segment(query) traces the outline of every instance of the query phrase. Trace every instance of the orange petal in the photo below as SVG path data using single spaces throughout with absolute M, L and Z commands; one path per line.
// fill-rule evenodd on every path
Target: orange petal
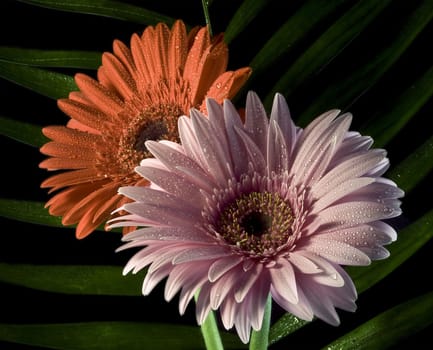
M 244 84 L 250 75 L 252 70 L 248 67 L 243 68 L 239 69 L 234 72 L 230 71 L 224 73 L 215 81 L 207 92 L 206 97 L 214 98 L 217 102 L 222 103 L 224 99 L 231 99 L 239 90 Z M 204 100 L 200 108 L 201 111 L 206 111 L 206 105 Z
M 67 158 L 49 158 L 39 163 L 39 168 L 44 168 L 51 171 L 56 170 L 78 169 L 82 169 L 92 167 L 95 162 L 90 160 L 75 159 Z
M 81 131 L 93 134 L 94 135 L 101 135 L 101 133 L 100 131 L 93 128 L 87 126 L 74 119 L 70 119 L 67 123 L 67 127 L 71 129 L 75 129 Z
M 155 37 L 153 43 L 155 48 L 151 51 L 152 55 L 152 59 L 154 66 L 154 74 L 156 79 L 161 80 L 165 80 L 169 78 L 168 61 L 168 43 L 170 35 L 170 31 L 167 25 L 163 23 L 158 23 L 155 29 Z
M 198 32 L 194 39 L 194 41 L 186 59 L 183 76 L 189 78 L 192 96 L 195 96 L 195 92 L 197 91 L 197 87 L 199 80 L 198 72 L 200 64 L 202 61 L 203 54 L 209 49 L 210 43 L 210 39 L 209 34 L 206 28 L 201 28 Z
M 206 51 L 199 66 L 197 68 L 197 74 L 196 78 L 198 81 L 195 91 L 191 91 L 191 98 L 193 102 L 193 106 L 199 104 L 204 98 L 207 91 L 214 81 L 226 70 L 228 61 L 228 49 L 226 45 L 221 43 L 216 46 Z M 186 76 L 185 79 L 189 79 Z
M 96 135 L 90 135 L 87 133 L 72 129 L 62 126 L 49 126 L 42 129 L 42 133 L 47 137 L 53 140 L 61 143 L 74 145 L 87 148 L 93 148 L 96 141 L 102 139 Z
M 118 40 L 114 40 L 113 45 L 113 51 L 115 56 L 121 61 L 124 66 L 133 77 L 136 71 L 136 70 L 134 62 L 131 51 L 130 50 L 124 43 Z
M 58 189 L 63 187 L 80 184 L 93 181 L 97 181 L 101 179 L 98 175 L 95 169 L 82 169 L 78 170 L 74 170 L 55 175 L 52 176 L 42 182 L 41 186 L 42 188 L 53 187 L 53 188 L 50 192 Z
M 58 143 L 53 141 L 54 142 L 49 142 L 44 145 L 40 148 L 40 152 L 46 155 L 54 157 L 65 158 L 71 158 L 87 160 L 95 160 L 95 153 L 93 149 L 81 147 L 74 145 Z
M 123 109 L 123 102 L 110 90 L 109 90 L 99 83 L 90 77 L 84 74 L 78 73 L 75 77 L 76 84 L 88 100 L 92 102 L 94 106 L 108 116 L 113 117 L 110 119 L 115 119 L 116 115 Z
M 62 216 L 73 207 L 76 203 L 80 201 L 89 194 L 101 187 L 107 181 L 97 181 L 99 182 L 88 183 L 72 186 L 68 188 L 63 190 L 54 196 L 46 203 L 45 207 L 49 207 L 49 211 L 51 215 L 58 216 Z
M 136 94 L 136 86 L 135 82 L 133 78 L 125 68 L 121 62 L 113 55 L 109 53 L 104 53 L 102 57 L 103 67 L 106 76 L 111 83 L 111 85 L 120 95 L 124 99 L 128 99 L 132 96 Z
M 147 57 L 145 57 L 145 48 L 143 43 L 141 39 L 137 34 L 133 34 L 131 38 L 131 51 L 134 62 L 137 68 L 137 79 L 142 81 L 144 83 L 151 83 L 151 74 L 148 67 Z
M 185 24 L 182 21 L 178 20 L 173 25 L 169 40 L 168 51 L 168 68 L 170 77 L 176 77 L 180 68 L 182 71 L 186 61 L 187 55 L 187 36 Z
M 94 108 L 82 103 L 68 99 L 61 99 L 57 101 L 57 103 L 59 108 L 65 113 L 82 124 L 91 128 L 101 131 L 103 128 L 103 124 L 108 120 L 107 116 L 100 111 Z

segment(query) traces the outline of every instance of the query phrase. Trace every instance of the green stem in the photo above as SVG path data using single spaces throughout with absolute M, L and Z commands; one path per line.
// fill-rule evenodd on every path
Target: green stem
M 207 350 L 224 350 L 223 344 L 220 335 L 218 328 L 213 311 L 211 310 L 208 315 L 204 322 L 202 323 L 201 327 L 201 331 L 205 344 Z M 197 300 L 199 293 L 195 293 L 195 300 Z
M 211 1 L 209 0 L 202 0 L 202 5 L 204 13 L 206 23 L 210 37 L 212 37 L 213 36 L 211 23 L 209 13 L 209 8 L 208 8 Z
M 269 335 L 270 324 L 271 314 L 272 300 L 271 295 L 269 295 L 266 303 L 263 321 L 262 328 L 258 331 L 253 331 L 251 337 L 249 349 L 252 350 L 264 350 L 268 349 Z

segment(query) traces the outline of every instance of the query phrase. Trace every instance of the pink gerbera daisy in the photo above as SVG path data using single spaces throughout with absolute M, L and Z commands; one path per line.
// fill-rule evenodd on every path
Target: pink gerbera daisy
M 247 98 L 244 123 L 231 103 L 227 99 L 222 107 L 212 99 L 207 99 L 208 119 L 197 109 L 191 109 L 190 118 L 181 117 L 179 121 L 180 144 L 169 141 L 146 141 L 146 146 L 155 158 L 144 159 L 136 171 L 151 183 L 150 187 L 122 187 L 119 192 L 134 201 L 121 207 L 129 213 L 112 226 L 145 226 L 123 237 L 127 243 L 118 249 L 142 247 L 125 266 L 124 273 L 136 272 L 150 264 L 141 292 L 146 296 L 166 276 L 165 297 L 168 302 L 180 291 L 180 313 L 184 312 L 193 295 L 199 291 L 196 307 L 197 322 L 201 324 L 211 309 L 220 311 L 222 322 L 226 330 L 234 326 L 243 342 L 249 342 L 251 329 L 260 330 L 268 295 L 285 310 L 304 320 L 311 320 L 315 316 L 333 325 L 340 323 L 336 308 L 354 312 L 357 294 L 353 283 L 341 265 L 368 265 L 372 260 L 386 258 L 390 253 L 382 246 L 396 240 L 396 231 L 383 220 L 400 215 L 402 191 L 390 180 L 382 176 L 390 164 L 383 149 L 371 149 L 372 139 L 349 130 L 352 117 L 348 112 L 339 116 L 340 110 L 331 110 L 321 115 L 304 129 L 294 126 L 285 100 L 280 94 L 276 94 L 269 120 L 260 99 L 251 91 Z

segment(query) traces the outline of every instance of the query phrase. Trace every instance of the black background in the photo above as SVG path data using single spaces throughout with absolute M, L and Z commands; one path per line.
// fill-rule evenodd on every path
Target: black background
M 43 292 L 0 283 L 0 323 L 67 322 L 106 320 L 169 322 L 195 325 L 194 309 L 191 304 L 183 317 L 178 315 L 177 298 L 168 304 L 163 299 L 163 287 L 162 283 L 149 297 L 108 297 L 72 296 Z M 132 32 L 143 32 L 143 25 L 96 16 L 62 12 L 28 5 L 17 1 L 0 1 L 0 45 L 43 49 L 111 51 L 112 40 L 116 38 L 128 43 Z M 119 245 L 120 234 L 97 232 L 83 240 L 76 240 L 72 229 L 63 229 L 38 226 L 1 218 L 0 262 L 47 264 L 95 264 L 124 266 L 132 252 L 114 253 Z M 433 289 L 431 254 L 433 247 L 431 241 L 396 271 L 359 297 L 357 313 L 340 312 L 342 325 L 336 328 L 321 322 L 315 322 L 275 345 L 271 349 L 302 347 L 306 349 L 317 349 L 384 310 Z M 389 38 L 398 32 L 407 15 L 420 2 L 397 0 L 361 35 L 345 51 L 343 55 L 311 81 L 300 87 L 288 100 L 294 118 L 301 113 L 334 75 L 368 61 L 378 49 L 389 44 Z M 398 96 L 399 92 L 423 73 L 433 62 L 431 47 L 433 30 L 431 23 L 379 83 L 348 107 L 354 115 L 353 129 Z M 47 176 L 46 171 L 39 169 L 37 164 L 44 158 L 37 149 L 0 136 L 2 159 L 0 197 L 42 201 L 46 201 L 50 196 L 38 186 Z M 67 119 L 56 107 L 56 102 L 0 78 L 1 115 L 39 125 L 64 124 Z M 254 55 L 264 44 L 269 36 L 303 1 L 271 1 L 269 5 L 238 39 L 231 43 L 229 70 L 248 65 Z M 396 164 L 432 133 L 429 124 L 433 104 L 431 100 L 417 114 L 404 130 L 387 147 L 392 164 Z M 200 0 L 171 2 L 153 1 L 128 1 L 176 18 L 180 18 L 191 25 L 204 24 Z M 433 192 L 430 176 L 405 198 L 403 204 L 404 215 L 393 223 L 401 228 L 430 209 Z M 211 8 L 211 17 L 215 33 L 223 31 L 241 1 L 215 1 Z M 259 93 L 266 92 L 282 71 L 303 49 L 301 44 L 290 56 L 284 58 L 250 87 Z M 415 348 L 423 342 L 431 343 L 432 326 L 400 344 L 398 348 Z M 32 349 L 30 346 L 0 343 L 0 349 Z M 313 38 L 329 23 L 325 21 L 317 31 L 310 34 Z M 282 313 L 276 306 L 273 317 L 277 319 Z M 242 94 L 237 101 L 240 107 L 244 102 Z M 62 70 L 72 75 L 75 70 Z M 330 102 L 329 108 L 339 107 Z

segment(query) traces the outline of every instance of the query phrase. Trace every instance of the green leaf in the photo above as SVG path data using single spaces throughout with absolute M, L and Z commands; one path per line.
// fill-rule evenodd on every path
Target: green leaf
M 136 350 L 150 349 L 155 350 L 166 350 L 170 349 L 181 350 L 200 350 L 205 347 L 198 327 L 192 326 L 155 323 L 123 322 L 84 322 L 82 323 L 42 324 L 0 324 L 0 340 L 9 342 L 56 349 L 69 350 L 117 350 L 121 349 Z M 225 349 L 239 349 L 246 348 L 234 334 L 222 333 Z
M 43 135 L 41 131 L 41 127 L 32 124 L 19 121 L 7 118 L 0 116 L 0 135 L 2 135 L 13 139 L 19 142 L 38 148 L 49 140 Z
M 72 51 L 48 50 L 30 49 L 11 47 L 0 47 L 0 60 L 5 61 L 33 66 L 44 67 L 78 68 L 83 69 L 97 69 L 101 64 L 101 53 L 88 51 Z
M 67 294 L 86 295 L 138 296 L 141 295 L 141 286 L 144 277 L 142 273 L 135 274 L 122 275 L 122 268 L 118 266 L 56 265 L 13 264 L 5 263 L 0 263 L 0 281 L 25 287 L 44 291 Z
M 232 17 L 224 33 L 224 38 L 226 43 L 229 44 L 239 33 L 243 31 L 248 24 L 256 17 L 269 2 L 268 0 L 244 0 L 240 6 Z
M 0 198 L 0 216 L 10 219 L 23 222 L 40 225 L 64 228 L 75 228 L 77 225 L 70 225 L 66 226 L 62 224 L 60 217 L 50 215 L 43 202 L 30 201 Z M 95 229 L 98 231 L 105 231 L 104 225 L 102 225 Z M 111 232 L 120 232 L 121 229 L 116 228 L 111 230 Z
M 34 91 L 42 95 L 55 99 L 67 97 L 70 91 L 77 90 L 77 88 L 73 78 L 67 75 L 38 68 L 31 67 L 20 64 L 16 64 L 4 61 L 0 61 L 0 77 Z
M 33 201 L 29 201 L 19 200 L 0 198 L 0 216 L 19 221 L 35 224 L 48 226 L 61 227 L 66 227 L 63 226 L 59 217 L 51 216 L 48 212 L 48 210 L 44 207 L 44 203 Z
M 433 291 L 405 302 L 382 313 L 340 338 L 323 348 L 327 350 L 342 349 L 348 350 L 375 349 L 384 349 L 391 348 L 405 338 L 425 328 L 433 322 L 432 312 L 433 308 Z
M 372 262 L 372 264 L 364 267 L 348 266 L 346 270 L 352 278 L 359 293 L 361 293 L 374 285 L 388 275 L 414 254 L 427 242 L 433 237 L 433 209 L 405 228 L 398 232 L 398 239 L 387 247 L 391 255 L 386 260 Z
M 95 15 L 113 18 L 121 20 L 149 25 L 154 25 L 160 22 L 164 22 L 169 25 L 173 24 L 175 20 L 172 18 L 156 12 L 152 11 L 130 4 L 118 1 L 108 0 L 27 0 L 18 0 L 28 4 L 64 11 Z
M 270 106 L 273 98 L 276 92 L 280 92 L 284 95 L 288 95 L 309 78 L 327 65 L 336 56 L 367 27 L 390 2 L 390 0 L 377 2 L 376 0 L 366 0 L 358 2 L 331 26 L 324 32 L 322 36 L 309 47 L 282 76 L 266 97 L 264 101 L 265 106 Z M 311 16 L 312 11 L 307 11 L 306 15 Z
M 263 74 L 266 74 L 267 69 L 271 67 L 279 59 L 284 55 L 286 55 L 320 23 L 324 19 L 334 11 L 347 0 L 309 0 L 304 3 L 297 12 L 286 21 L 273 35 L 252 60 L 250 64 L 253 70 L 253 74 L 246 84 L 251 84 L 255 78 L 263 78 Z
M 275 322 L 270 329 L 269 336 L 269 344 L 273 344 L 299 329 L 311 322 L 309 322 L 298 318 L 290 313 L 286 313 Z
M 392 100 L 387 107 L 385 111 L 380 111 L 373 116 L 370 121 L 359 129 L 364 134 L 372 136 L 375 142 L 374 147 L 383 147 L 396 135 L 433 95 L 433 66 L 425 73 L 403 93 L 397 98 Z
M 433 135 L 408 156 L 400 163 L 388 172 L 387 176 L 394 181 L 407 193 L 411 191 L 418 183 L 426 177 L 433 168 Z
M 405 51 L 418 35 L 426 26 L 433 16 L 433 2 L 429 0 L 423 0 L 420 4 L 412 13 L 408 15 L 406 23 L 402 25 L 397 37 L 384 48 L 378 55 L 351 74 L 345 76 L 341 79 L 328 84 L 327 88 L 299 118 L 298 123 L 302 125 L 307 123 L 310 119 L 334 106 L 340 106 L 340 109 L 346 109 L 354 100 L 358 98 L 374 85 Z

